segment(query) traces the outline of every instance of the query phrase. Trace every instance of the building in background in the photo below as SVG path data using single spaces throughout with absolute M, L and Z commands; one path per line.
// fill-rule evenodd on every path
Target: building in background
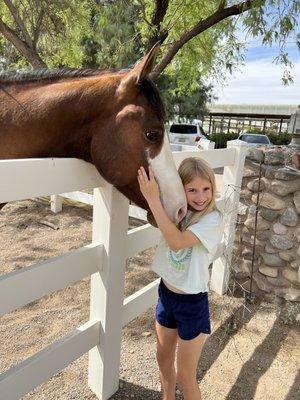
M 215 133 L 227 133 L 231 132 L 239 134 L 253 131 L 258 132 L 270 131 L 275 133 L 286 132 L 290 121 L 291 115 L 297 111 L 298 107 L 297 105 L 282 105 L 236 104 L 211 104 L 208 108 L 209 111 L 203 122 L 204 131 L 210 134 Z

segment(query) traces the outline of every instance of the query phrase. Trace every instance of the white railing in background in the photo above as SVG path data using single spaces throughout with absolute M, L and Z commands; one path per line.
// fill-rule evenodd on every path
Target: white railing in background
M 188 145 L 177 143 L 170 143 L 170 147 L 172 152 L 177 151 L 197 151 L 199 150 L 197 146 Z
M 199 142 L 198 143 L 199 148 L 206 150 L 213 149 L 215 148 L 215 142 L 209 140 L 204 138 L 200 138 Z
M 153 305 L 157 296 L 158 279 L 125 299 L 123 297 L 126 258 L 155 245 L 159 239 L 158 231 L 148 224 L 128 231 L 128 218 L 129 206 L 128 201 L 115 189 L 100 177 L 94 166 L 79 160 L 71 159 L 27 159 L 25 160 L 0 160 L 0 203 L 54 194 L 74 192 L 94 188 L 93 195 L 86 196 L 85 200 L 93 201 L 93 238 L 91 244 L 46 261 L 0 277 L 0 315 L 10 312 L 50 293 L 67 286 L 87 276 L 91 276 L 91 297 L 90 320 L 61 339 L 0 375 L 0 398 L 7 400 L 19 399 L 83 354 L 89 351 L 89 384 L 99 399 L 106 400 L 118 389 L 121 340 L 122 327 Z M 228 149 L 173 152 L 176 166 L 186 157 L 198 155 L 208 161 L 213 168 L 224 167 L 222 196 L 218 201 L 218 206 L 225 212 L 229 206 L 231 222 L 226 228 L 223 246 L 226 250 L 226 256 L 221 249 L 213 264 L 211 288 L 219 293 L 225 293 L 228 277 L 228 266 L 234 234 L 234 224 L 237 216 L 238 190 L 227 196 L 229 189 L 240 187 L 247 145 L 239 141 L 228 142 Z
M 64 198 L 90 205 L 93 205 L 93 198 L 92 194 L 76 191 L 77 192 L 62 193 L 58 195 L 51 195 L 51 210 L 55 213 L 62 211 L 62 199 Z M 209 150 L 215 148 L 215 143 L 207 139 L 201 138 L 198 143 L 198 147 L 194 146 L 172 143 L 170 145 L 172 151 L 190 151 Z M 146 212 L 140 208 L 130 205 L 129 216 L 137 218 L 142 220 L 146 220 Z

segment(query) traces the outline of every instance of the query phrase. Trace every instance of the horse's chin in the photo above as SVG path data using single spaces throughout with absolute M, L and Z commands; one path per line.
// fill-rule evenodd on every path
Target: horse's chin
M 153 214 L 150 212 L 148 212 L 147 215 L 147 219 L 148 223 L 150 223 L 153 227 L 157 228 L 158 227 L 155 219 L 154 218 Z

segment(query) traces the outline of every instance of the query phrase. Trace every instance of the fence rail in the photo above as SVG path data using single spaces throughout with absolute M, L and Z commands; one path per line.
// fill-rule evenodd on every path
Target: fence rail
M 126 256 L 131 257 L 140 252 L 151 247 L 155 246 L 158 242 L 159 237 L 158 230 L 149 224 L 145 225 L 131 229 L 128 233 L 127 243 L 127 247 Z
M 203 150 L 195 151 L 175 151 L 172 153 L 177 168 L 183 160 L 188 157 L 200 157 L 209 163 L 213 169 L 222 167 L 227 166 L 233 166 L 235 162 L 236 154 L 235 148 L 228 148 L 224 149 Z M 239 146 L 237 143 L 237 147 Z
M 11 311 L 43 296 L 73 283 L 87 276 L 91 276 L 91 294 L 90 321 L 55 343 L 0 375 L 0 399 L 13 400 L 20 398 L 89 350 L 89 385 L 99 399 L 107 400 L 118 388 L 121 338 L 122 327 L 149 308 L 156 301 L 158 280 L 151 283 L 124 300 L 122 295 L 124 288 L 126 258 L 156 244 L 158 240 L 157 230 L 148 224 L 128 231 L 128 211 L 144 219 L 144 212 L 129 205 L 127 200 L 118 192 L 104 181 L 93 166 L 80 160 L 70 159 L 31 159 L 27 160 L 0 160 L 0 203 L 42 196 L 63 193 L 74 197 L 74 192 L 95 187 L 93 195 L 82 196 L 77 192 L 78 200 L 93 203 L 93 240 L 92 244 L 57 257 L 0 277 L 0 315 Z M 226 191 L 231 187 L 237 188 L 241 184 L 243 165 L 247 146 L 238 141 L 231 141 L 227 149 L 177 152 L 173 153 L 176 166 L 188 156 L 200 156 L 209 162 L 213 168 L 224 167 L 223 182 L 223 195 L 218 200 L 218 207 L 226 213 L 226 206 L 233 210 L 223 245 L 213 264 L 211 288 L 221 293 L 225 291 L 228 278 L 228 254 L 229 260 L 233 239 L 238 197 L 237 190 L 231 198 L 226 198 Z M 222 250 L 227 251 L 226 261 Z
M 89 321 L 60 340 L 54 343 L 0 375 L 0 391 L 1 399 L 6 400 L 14 400 L 19 399 L 49 378 L 60 371 L 94 347 L 99 344 L 99 336 L 100 322 Z
M 9 274 L 0 277 L 0 316 L 14 310 L 40 298 L 74 283 L 96 272 L 101 270 L 102 252 L 102 245 L 94 243 L 62 255 Z
M 93 165 L 84 161 L 76 159 L 60 158 L 48 158 L 44 159 L 30 159 L 8 160 L 0 160 L 0 203 L 4 203 L 13 201 L 62 193 L 103 186 L 103 180 Z

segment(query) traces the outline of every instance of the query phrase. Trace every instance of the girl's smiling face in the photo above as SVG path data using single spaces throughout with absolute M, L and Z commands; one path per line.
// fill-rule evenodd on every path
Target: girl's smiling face
M 188 205 L 194 210 L 199 212 L 204 210 L 209 204 L 212 199 L 212 186 L 209 180 L 199 177 L 195 177 L 193 180 L 186 184 L 184 186 L 186 196 Z

